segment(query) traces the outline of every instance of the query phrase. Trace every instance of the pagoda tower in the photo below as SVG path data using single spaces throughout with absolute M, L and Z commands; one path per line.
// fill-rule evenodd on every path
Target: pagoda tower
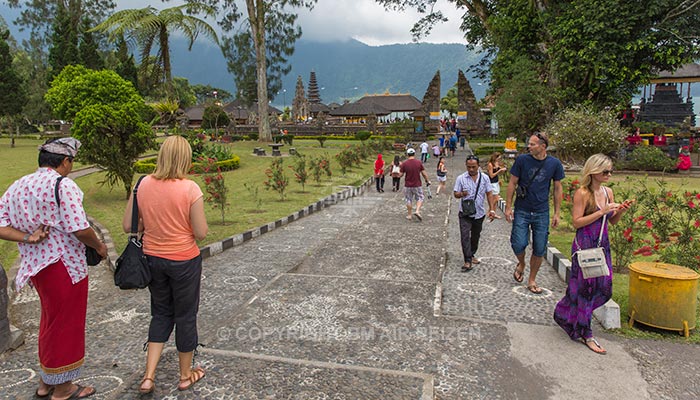
M 316 75 L 314 71 L 311 71 L 308 86 L 308 103 L 321 103 L 320 93 L 319 90 L 316 78 Z

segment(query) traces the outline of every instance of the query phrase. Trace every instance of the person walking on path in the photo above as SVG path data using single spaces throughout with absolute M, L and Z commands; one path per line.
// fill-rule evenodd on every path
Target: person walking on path
M 436 143 L 432 148 L 434 157 L 438 158 L 441 154 L 441 150 L 438 144 Z
M 408 159 L 402 163 L 400 168 L 401 176 L 405 176 L 404 185 L 404 194 L 407 210 L 407 214 L 406 219 L 411 220 L 413 215 L 420 221 L 422 221 L 422 216 L 420 212 L 424 199 L 422 187 L 421 174 L 426 181 L 426 185 L 431 185 L 422 162 L 419 160 L 415 159 L 415 149 L 409 148 L 407 152 Z M 416 204 L 415 211 L 412 215 L 412 204 Z
M 439 195 L 440 191 L 445 189 L 446 182 L 447 178 L 447 169 L 445 165 L 445 156 L 438 157 L 439 158 L 436 170 L 436 175 L 438 183 L 438 186 L 436 190 L 436 195 Z
M 455 155 L 457 144 L 457 138 L 455 134 L 452 134 L 449 139 L 448 144 L 449 149 L 451 154 L 451 157 L 454 157 Z
M 88 295 L 88 269 L 85 253 L 85 245 L 93 247 L 103 259 L 107 256 L 107 248 L 90 226 L 82 204 L 83 193 L 71 178 L 62 178 L 62 184 L 56 187 L 57 180 L 69 174 L 81 144 L 78 140 L 70 138 L 50 139 L 39 147 L 38 170 L 15 181 L 0 199 L 0 239 L 18 242 L 21 262 L 16 278 L 16 286 L 18 291 L 30 281 L 40 298 L 41 312 L 38 340 L 38 355 L 41 368 L 39 386 L 34 394 L 39 398 L 84 398 L 97 393 L 94 387 L 85 387 L 72 383 L 80 377 L 85 355 L 85 332 Z M 59 191 L 59 205 L 56 201 L 55 190 Z
M 511 175 L 507 189 L 505 209 L 506 220 L 512 223 L 511 246 L 518 260 L 513 277 L 518 283 L 523 281 L 525 265 L 525 250 L 528 245 L 530 233 L 532 233 L 532 254 L 530 260 L 530 273 L 528 278 L 527 287 L 533 294 L 539 294 L 543 291 L 536 283 L 536 277 L 545 255 L 548 237 L 550 181 L 554 180 L 554 214 L 551 221 L 552 228 L 558 226 L 563 193 L 561 181 L 564 177 L 564 171 L 563 166 L 557 158 L 547 155 L 548 139 L 544 133 L 537 132 L 531 135 L 528 141 L 529 154 L 518 156 L 510 170 Z M 515 196 L 515 211 L 512 206 L 514 196 Z
M 499 176 L 506 172 L 506 168 L 502 164 L 502 158 L 500 152 L 493 152 L 487 164 L 487 171 L 493 191 L 493 193 L 497 200 L 500 198 L 500 193 Z
M 460 199 L 459 212 L 460 237 L 464 261 L 462 272 L 472 271 L 474 264 L 481 263 L 474 255 L 477 251 L 484 220 L 486 213 L 484 205 L 488 199 L 489 210 L 488 215 L 491 220 L 497 218 L 495 210 L 495 197 L 492 192 L 492 188 L 488 183 L 488 176 L 479 169 L 479 158 L 474 155 L 469 155 L 466 159 L 466 172 L 457 177 L 454 187 L 454 197 Z M 467 203 L 472 202 L 473 206 Z M 471 207 L 471 211 L 466 209 Z
M 374 172 L 377 192 L 384 192 L 385 174 L 385 164 L 381 154 L 378 154 L 377 158 L 374 164 Z
M 428 143 L 424 141 L 420 146 L 421 152 L 421 162 L 425 163 L 428 161 L 429 153 L 429 149 L 430 147 Z
M 159 151 L 155 172 L 144 178 L 139 187 L 137 194 L 139 214 L 139 232 L 143 232 L 143 248 L 151 270 L 152 279 L 149 285 L 151 296 L 151 318 L 148 335 L 146 370 L 139 389 L 142 394 L 154 391 L 156 370 L 165 343 L 169 338 L 172 331 L 176 326 L 176 347 L 178 351 L 180 379 L 178 390 L 187 390 L 206 375 L 201 367 L 192 368 L 194 351 L 198 344 L 197 318 L 200 296 L 200 287 L 202 268 L 202 259 L 196 241 L 204 239 L 208 230 L 203 203 L 203 193 L 198 185 L 187 178 L 191 163 L 192 151 L 188 142 L 182 136 L 172 136 L 164 141 Z M 128 233 L 131 229 L 132 196 L 126 207 L 123 219 L 123 230 Z
M 392 192 L 398 192 L 400 189 L 400 183 L 401 175 L 400 164 L 401 164 L 399 156 L 395 155 L 393 163 L 390 165 L 391 171 L 390 171 L 392 179 Z
M 568 284 L 565 296 L 557 303 L 554 313 L 554 319 L 566 332 L 572 340 L 580 340 L 593 351 L 599 354 L 606 354 L 606 351 L 593 336 L 591 326 L 591 319 L 593 311 L 607 302 L 612 297 L 612 264 L 608 231 L 608 223 L 616 224 L 634 201 L 628 199 L 619 204 L 615 202 L 613 190 L 602 185 L 609 181 L 613 166 L 611 159 L 603 154 L 595 154 L 587 160 L 582 170 L 581 187 L 574 193 L 572 215 L 573 225 L 576 230 L 575 239 L 572 244 L 571 255 L 579 250 L 603 246 L 610 275 L 584 279 L 577 256 L 572 256 L 571 277 Z

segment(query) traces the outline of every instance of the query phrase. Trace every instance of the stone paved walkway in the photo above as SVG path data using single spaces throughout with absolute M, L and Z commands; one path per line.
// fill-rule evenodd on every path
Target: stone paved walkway
M 542 266 L 537 282 L 547 290 L 537 297 L 512 280 L 514 261 L 508 240 L 510 227 L 504 220 L 486 222 L 478 255 L 482 262 L 470 273 L 459 272 L 462 263 L 455 200 L 444 194 L 426 202 L 423 222 L 407 221 L 401 194 L 369 192 L 286 225 L 205 260 L 199 321 L 200 342 L 206 345 L 195 360 L 207 370 L 207 376 L 190 391 L 177 392 L 177 359 L 173 343 L 169 343 L 158 371 L 155 394 L 141 397 L 137 391 L 145 358 L 142 349 L 149 319 L 148 291 L 119 291 L 113 284 L 111 271 L 103 266 L 90 270 L 86 366 L 81 382 L 98 386 L 97 399 L 444 399 L 697 399 L 700 395 L 698 346 L 624 339 L 596 330 L 610 354 L 602 357 L 571 341 L 550 319 L 554 306 L 566 288 L 548 264 Z M 13 323 L 27 333 L 26 345 L 0 358 L 0 398 L 31 398 L 37 380 L 36 341 L 39 318 L 38 297 L 29 287 L 12 300 Z M 455 159 L 448 159 L 449 182 L 463 171 L 464 152 Z M 431 159 L 427 167 L 431 174 L 436 162 Z

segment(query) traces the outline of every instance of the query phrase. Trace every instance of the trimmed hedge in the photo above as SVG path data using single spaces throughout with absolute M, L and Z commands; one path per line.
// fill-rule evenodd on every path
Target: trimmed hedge
M 157 158 L 149 158 L 147 159 L 140 160 L 134 163 L 134 169 L 136 173 L 143 174 L 150 174 L 155 170 Z M 237 169 L 240 167 L 240 156 L 235 155 L 231 158 L 226 160 L 218 161 L 214 164 L 218 167 L 223 171 L 229 171 Z M 192 167 L 190 173 L 200 164 L 195 162 Z

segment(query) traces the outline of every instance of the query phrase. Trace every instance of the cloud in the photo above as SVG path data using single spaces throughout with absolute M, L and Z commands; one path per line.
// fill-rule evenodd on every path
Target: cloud
M 299 20 L 305 40 L 326 42 L 330 41 L 354 39 L 358 40 L 369 45 L 378 45 L 398 43 L 408 43 L 412 41 L 410 30 L 422 15 L 414 10 L 399 11 L 387 10 L 373 0 L 320 0 L 311 12 L 299 10 Z M 459 29 L 462 12 L 458 11 L 453 5 L 444 0 L 439 0 L 436 5 L 436 9 L 442 10 L 444 14 L 448 15 L 449 21 L 436 26 L 430 36 L 420 41 L 435 43 L 464 43 L 463 35 Z
M 399 43 L 409 43 L 413 40 L 409 31 L 422 15 L 412 9 L 400 12 L 391 10 L 386 10 L 374 0 L 319 0 L 312 11 L 305 9 L 294 9 L 299 15 L 298 22 L 302 29 L 304 40 L 319 42 L 344 41 L 355 39 L 372 46 Z M 420 41 L 434 43 L 466 43 L 459 28 L 464 9 L 459 10 L 447 0 L 437 0 L 435 7 L 449 17 L 449 22 L 436 25 L 430 35 Z M 164 3 L 156 1 L 145 3 L 141 0 L 121 0 L 116 2 L 117 10 L 142 8 L 150 5 L 158 9 L 162 9 L 182 4 L 184 0 L 174 0 Z M 20 13 L 14 9 L 4 8 L 0 12 L 6 19 L 14 35 L 24 38 L 27 33 L 20 33 L 11 23 Z M 242 0 L 240 0 L 241 10 L 245 12 L 245 7 Z M 215 27 L 215 21 L 208 22 Z

